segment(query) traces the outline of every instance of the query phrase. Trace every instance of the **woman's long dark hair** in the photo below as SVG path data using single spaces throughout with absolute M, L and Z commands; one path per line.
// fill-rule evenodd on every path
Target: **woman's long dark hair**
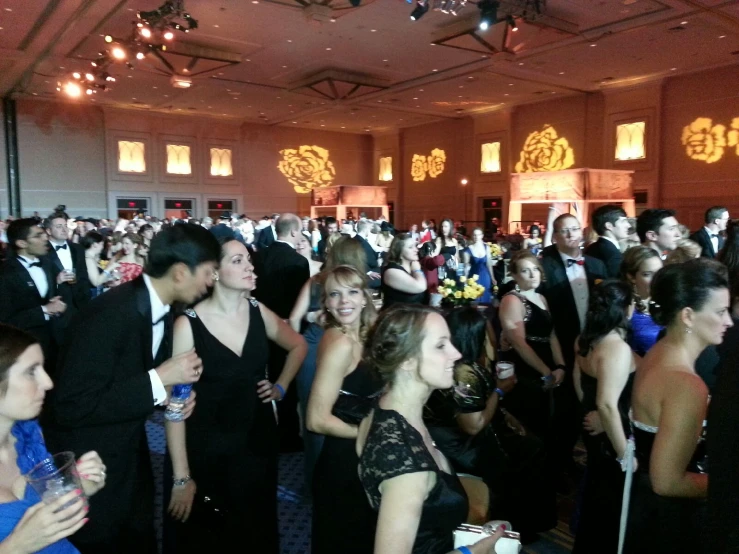
M 622 281 L 613 279 L 599 283 L 594 287 L 590 294 L 588 311 L 584 327 L 578 340 L 579 356 L 586 356 L 599 340 L 615 329 L 621 329 L 628 332 L 629 328 L 629 322 L 628 313 L 633 297 L 630 286 Z
M 455 229 L 454 222 L 450 219 L 442 219 L 439 229 L 438 237 L 441 238 L 442 246 L 446 245 L 446 242 L 455 239 Z M 443 227 L 445 222 L 449 222 L 449 233 L 446 235 L 443 234 Z
M 461 361 L 469 363 L 476 363 L 480 361 L 484 348 L 486 333 L 486 320 L 479 311 L 474 308 L 469 306 L 453 308 L 445 317 L 451 333 L 451 341 L 454 347 L 461 353 L 462 357 Z

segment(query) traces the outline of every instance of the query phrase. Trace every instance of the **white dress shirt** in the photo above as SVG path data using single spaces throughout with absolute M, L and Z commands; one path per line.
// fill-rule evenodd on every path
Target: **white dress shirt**
M 42 267 L 34 266 L 36 267 L 30 267 L 30 263 L 35 263 L 41 261 L 35 257 L 20 256 L 19 254 L 18 258 L 26 269 L 27 270 L 35 285 L 39 294 L 42 298 L 46 298 L 49 291 L 49 285 L 46 273 L 45 272 Z
M 65 270 L 69 270 L 74 268 L 71 251 L 70 245 L 65 241 L 61 243 L 57 243 L 51 240 L 49 241 L 50 248 L 54 248 L 59 259 L 63 266 Z M 64 246 L 57 250 L 56 247 L 59 246 Z
M 583 258 L 573 258 L 561 252 L 560 253 L 573 294 L 574 299 L 580 322 L 580 331 L 584 328 L 589 298 L 589 293 L 587 279 L 587 275 L 584 265 L 573 264 L 568 267 L 567 260 L 572 259 L 577 260 Z
M 713 232 L 712 230 L 707 227 L 704 227 L 704 228 L 708 234 L 713 247 L 714 253 L 718 253 L 719 249 L 719 243 L 718 234 Z
M 163 303 L 153 287 L 149 276 L 143 273 L 143 278 L 149 293 L 151 307 L 152 321 L 152 359 L 155 359 L 164 337 L 165 327 L 164 321 L 160 319 L 170 311 L 170 306 Z M 156 370 L 152 369 L 149 373 L 154 401 L 154 405 L 159 405 L 166 400 L 167 394 L 162 382 Z

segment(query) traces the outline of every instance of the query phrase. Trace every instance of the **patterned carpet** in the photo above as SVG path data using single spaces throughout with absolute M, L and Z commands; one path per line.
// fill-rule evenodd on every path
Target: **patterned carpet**
M 281 545 L 281 554 L 310 554 L 311 506 L 304 502 L 300 492 L 303 485 L 303 470 L 302 453 L 280 455 L 279 465 L 278 510 Z M 574 506 L 574 497 L 560 497 L 559 502 L 560 523 L 557 528 L 543 535 L 540 540 L 525 547 L 523 552 L 530 554 L 563 554 L 571 552 L 573 538 L 569 531 L 568 522 Z M 165 441 L 163 412 L 156 412 L 147 424 L 147 431 L 156 485 L 156 508 L 157 518 L 155 522 L 158 534 L 161 534 L 162 482 Z

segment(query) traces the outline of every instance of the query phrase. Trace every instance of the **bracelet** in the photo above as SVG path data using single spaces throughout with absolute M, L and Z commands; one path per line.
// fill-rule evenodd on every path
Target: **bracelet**
M 412 273 L 423 273 L 423 270 L 417 269 L 415 270 L 413 270 Z
M 472 554 L 471 550 L 466 546 L 461 546 L 456 549 L 457 550 L 462 554 Z
M 505 395 L 501 388 L 495 388 L 493 393 L 497 393 L 499 395 L 499 399 L 502 401 Z
M 173 477 L 173 485 L 176 486 L 183 486 L 185 485 L 192 480 L 191 476 L 187 475 L 185 477 L 181 478 L 179 478 Z
M 273 388 L 277 388 L 279 391 L 281 395 L 281 396 L 278 401 L 281 401 L 285 396 L 285 390 L 280 384 L 276 383 L 274 385 L 273 383 Z

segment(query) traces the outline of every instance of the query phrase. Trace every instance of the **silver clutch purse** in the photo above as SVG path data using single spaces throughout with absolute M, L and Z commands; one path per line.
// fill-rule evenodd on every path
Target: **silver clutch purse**
M 493 534 L 497 528 L 498 522 L 491 522 L 481 526 L 465 524 L 460 525 L 454 532 L 454 549 L 458 548 L 462 546 L 472 545 Z M 517 554 L 521 551 L 520 534 L 512 531 L 505 531 L 503 535 L 495 545 L 495 554 Z M 509 529 L 511 524 L 508 524 Z

